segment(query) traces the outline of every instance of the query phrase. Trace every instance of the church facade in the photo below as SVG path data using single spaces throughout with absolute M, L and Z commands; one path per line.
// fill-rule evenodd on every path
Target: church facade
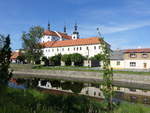
M 41 42 L 44 47 L 42 50 L 43 50 L 43 55 L 47 57 L 48 58 L 55 55 L 60 54 L 64 55 L 65 54 L 69 54 L 78 53 L 88 58 L 93 57 L 93 56 L 102 52 L 101 43 L 102 39 L 98 37 L 80 38 L 79 33 L 77 30 L 77 26 L 75 23 L 74 29 L 74 33 L 73 31 L 72 35 L 68 35 L 66 31 L 66 27 L 64 27 L 64 33 L 50 30 L 50 26 L 48 23 L 48 30 L 45 30 L 43 34 L 43 37 L 41 38 Z M 110 45 L 109 46 L 110 48 Z

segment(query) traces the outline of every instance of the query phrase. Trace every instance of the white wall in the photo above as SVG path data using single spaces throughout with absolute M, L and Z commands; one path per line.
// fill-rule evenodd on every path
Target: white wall
M 110 63 L 112 68 L 117 69 L 121 69 L 125 68 L 125 65 L 124 60 L 116 60 L 111 60 Z M 119 61 L 120 63 L 120 65 L 117 65 L 117 62 Z
M 61 47 L 56 47 L 44 48 L 43 51 L 44 56 L 49 57 L 54 56 L 60 53 L 63 55 L 64 54 L 66 54 L 79 53 L 86 57 L 90 57 L 89 58 L 93 56 L 102 52 L 101 46 L 99 49 L 100 44 L 94 44 L 92 45 L 87 45 L 75 46 Z M 87 48 L 88 46 L 88 50 Z M 96 46 L 96 50 L 95 48 Z M 68 49 L 69 47 L 69 51 Z M 80 49 L 81 47 L 81 51 Z
M 124 60 L 125 64 L 125 68 L 132 69 L 144 69 L 144 63 L 147 63 L 147 68 L 145 69 L 150 69 L 150 60 Z M 130 62 L 136 62 L 136 66 L 135 67 L 131 67 L 130 64 Z

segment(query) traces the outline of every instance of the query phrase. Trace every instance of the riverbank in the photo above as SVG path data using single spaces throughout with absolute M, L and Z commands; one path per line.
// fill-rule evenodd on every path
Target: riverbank
M 83 67 L 67 66 L 44 66 L 40 65 L 24 64 L 11 64 L 11 65 L 10 67 L 14 70 L 20 70 L 25 69 L 23 70 L 27 69 L 25 70 L 31 69 L 46 70 L 57 70 L 72 71 L 76 71 L 91 72 L 102 72 L 100 73 L 104 72 L 98 67 L 92 68 L 94 67 Z M 114 70 L 114 73 L 119 74 L 126 74 L 137 75 L 135 74 L 142 75 L 150 75 L 150 72 L 147 72 L 143 71 L 143 73 L 141 69 L 141 71 L 136 71 L 132 70 L 134 71 L 129 70 L 131 71 L 127 70 Z
M 0 96 L 1 101 L 0 102 L 0 113 L 63 113 L 93 113 L 91 112 L 98 113 L 107 113 L 104 108 L 104 103 L 102 102 L 98 102 L 91 100 L 90 100 L 84 96 L 80 96 L 68 95 L 70 96 L 62 95 L 55 95 L 42 93 L 36 90 L 31 89 L 23 90 L 8 88 L 3 96 Z M 125 102 L 124 102 L 119 105 L 119 106 L 115 108 L 113 113 L 149 113 L 150 109 L 150 107 L 145 105 L 139 104 L 133 104 Z

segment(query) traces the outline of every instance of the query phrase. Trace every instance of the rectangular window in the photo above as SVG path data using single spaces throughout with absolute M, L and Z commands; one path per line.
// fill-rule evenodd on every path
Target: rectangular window
M 78 52 L 78 48 L 77 46 L 77 50 Z
M 68 47 L 68 52 L 70 50 Z
M 116 65 L 119 66 L 120 65 L 120 61 L 117 61 Z
M 130 67 L 136 67 L 136 62 L 130 62 Z
M 62 48 L 62 51 L 64 51 L 64 48 Z
M 51 50 L 54 51 L 54 49 Z
M 80 47 L 80 50 L 82 50 L 82 47 Z
M 74 50 L 75 52 L 75 47 Z
M 57 50 L 58 51 L 59 51 L 58 47 Z
M 96 50 L 96 46 L 94 46 L 95 51 Z
M 100 45 L 99 48 L 100 50 Z
M 136 58 L 137 57 L 135 53 L 131 53 L 130 56 L 130 58 Z

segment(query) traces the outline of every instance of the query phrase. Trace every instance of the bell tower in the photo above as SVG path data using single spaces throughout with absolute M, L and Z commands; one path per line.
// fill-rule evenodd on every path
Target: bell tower
M 78 39 L 79 39 L 79 32 L 77 31 L 78 25 L 77 27 L 77 23 L 75 23 L 74 30 L 73 35 L 72 33 L 72 38 L 73 40 Z
M 48 29 L 50 32 L 50 23 L 48 21 Z

